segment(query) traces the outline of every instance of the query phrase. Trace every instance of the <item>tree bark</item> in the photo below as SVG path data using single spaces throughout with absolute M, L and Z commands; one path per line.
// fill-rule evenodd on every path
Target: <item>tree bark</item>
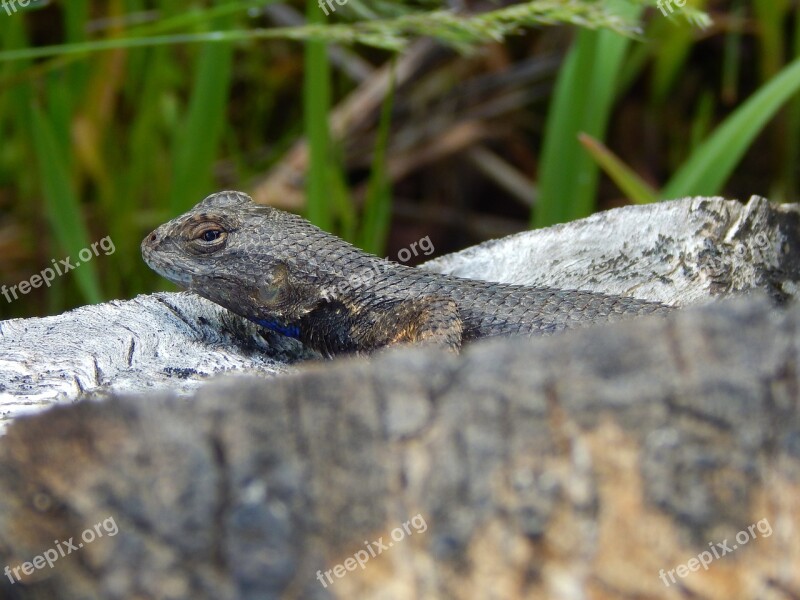
M 89 529 L 106 534 L 17 582 L 0 577 L 7 598 L 357 598 L 362 599 L 471 598 L 794 598 L 800 596 L 800 530 L 799 306 L 776 310 L 766 299 L 749 298 L 675 312 L 668 319 L 646 318 L 531 340 L 485 340 L 456 356 L 432 349 L 400 348 L 372 358 L 316 364 L 293 376 L 231 380 L 202 388 L 190 401 L 153 396 L 80 403 L 17 420 L 0 442 L 0 565 L 19 566 Z

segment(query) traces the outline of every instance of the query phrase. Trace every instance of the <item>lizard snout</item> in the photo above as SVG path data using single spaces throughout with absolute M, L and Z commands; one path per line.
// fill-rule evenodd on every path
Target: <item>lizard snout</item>
M 148 264 L 151 264 L 151 257 L 161 249 L 166 236 L 161 232 L 161 228 L 159 227 L 147 235 L 142 241 L 140 246 L 142 254 Z
M 148 247 L 152 248 L 158 245 L 159 239 L 158 230 L 154 230 L 154 231 L 147 235 L 144 239 L 141 244 L 143 248 Z
M 142 252 L 158 250 L 163 243 L 165 236 L 162 231 L 162 227 L 159 227 L 146 236 L 141 243 Z

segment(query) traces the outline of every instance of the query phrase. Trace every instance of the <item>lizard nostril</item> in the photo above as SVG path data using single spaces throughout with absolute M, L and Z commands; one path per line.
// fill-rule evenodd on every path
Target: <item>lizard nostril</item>
M 157 236 L 155 232 L 152 232 L 148 238 L 148 241 L 151 243 L 155 243 L 157 240 Z

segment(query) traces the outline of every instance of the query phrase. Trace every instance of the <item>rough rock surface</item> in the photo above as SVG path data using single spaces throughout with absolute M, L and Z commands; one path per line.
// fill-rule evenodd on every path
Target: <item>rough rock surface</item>
M 69 541 L 77 545 L 86 529 L 105 534 L 47 565 L 16 582 L 0 576 L 0 593 L 18 599 L 245 598 L 476 598 L 790 598 L 800 596 L 800 420 L 798 416 L 800 306 L 778 310 L 765 300 L 750 298 L 676 312 L 667 319 L 647 318 L 532 340 L 490 340 L 473 344 L 460 357 L 430 349 L 401 348 L 367 359 L 336 361 L 277 378 L 230 381 L 204 387 L 191 399 L 139 398 L 81 403 L 18 419 L 0 442 L 0 566 L 18 567 Z

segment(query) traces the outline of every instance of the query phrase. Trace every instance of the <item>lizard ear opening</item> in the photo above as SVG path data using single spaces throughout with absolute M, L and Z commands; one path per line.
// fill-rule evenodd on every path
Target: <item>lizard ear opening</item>
M 289 269 L 284 263 L 280 262 L 272 266 L 272 267 L 266 275 L 266 281 L 260 285 L 258 290 L 261 301 L 270 305 L 276 305 L 289 286 Z

